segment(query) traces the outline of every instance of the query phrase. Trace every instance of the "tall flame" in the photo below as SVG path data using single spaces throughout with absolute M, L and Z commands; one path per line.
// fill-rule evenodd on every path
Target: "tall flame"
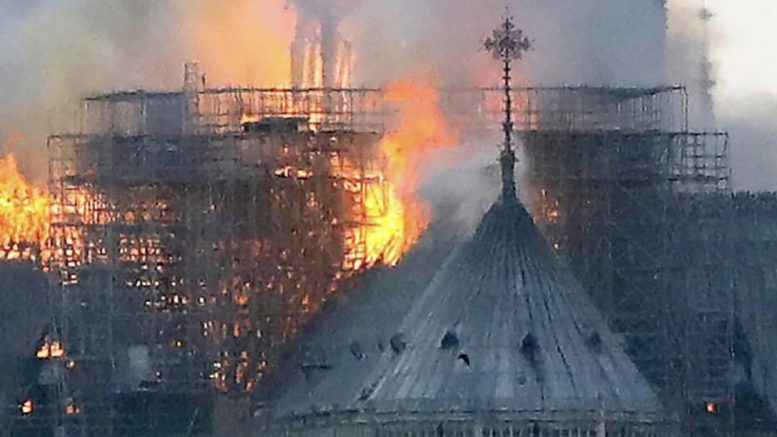
M 387 161 L 385 179 L 388 184 L 384 193 L 368 189 L 365 201 L 367 216 L 371 221 L 365 230 L 367 265 L 373 265 L 379 261 L 389 265 L 396 265 L 419 239 L 428 226 L 430 219 L 430 207 L 419 194 L 427 158 L 440 147 L 451 147 L 457 144 L 457 139 L 447 122 L 438 102 L 438 92 L 434 82 L 413 79 L 397 81 L 389 86 L 385 97 L 386 102 L 397 107 L 399 111 L 398 127 L 386 134 L 380 144 L 380 151 Z
M 0 157 L 0 259 L 17 259 L 34 257 L 33 253 L 29 252 L 30 248 L 42 248 L 48 236 L 49 222 L 49 199 L 46 193 L 33 185 L 20 174 L 15 156 L 9 154 L 5 157 Z

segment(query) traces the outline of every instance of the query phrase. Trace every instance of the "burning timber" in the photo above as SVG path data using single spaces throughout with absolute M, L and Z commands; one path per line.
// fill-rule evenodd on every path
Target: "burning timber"
M 52 220 L 46 244 L 25 245 L 56 276 L 54 295 L 63 297 L 58 327 L 66 343 L 67 361 L 77 363 L 65 376 L 60 399 L 79 413 L 65 415 L 65 423 L 84 432 L 108 433 L 123 426 L 121 417 L 146 417 L 148 424 L 168 423 L 168 429 L 209 429 L 210 415 L 194 412 L 215 411 L 208 394 L 213 387 L 228 393 L 250 393 L 278 363 L 279 349 L 351 276 L 382 260 L 368 257 L 368 237 L 386 214 L 389 188 L 379 144 L 396 113 L 374 102 L 383 100 L 382 90 L 362 89 L 202 89 L 193 68 L 182 92 L 129 91 L 87 98 L 84 132 L 50 137 L 51 179 L 49 190 Z M 524 186 L 534 218 L 554 249 L 565 257 L 617 332 L 624 335 L 625 347 L 665 400 L 668 387 L 681 387 L 690 409 L 709 402 L 726 406 L 729 386 L 718 369 L 691 385 L 668 381 L 671 360 L 696 361 L 696 368 L 708 369 L 708 359 L 727 369 L 727 306 L 711 307 L 704 319 L 718 328 L 674 329 L 671 324 L 695 319 L 677 314 L 669 319 L 671 299 L 645 300 L 647 289 L 655 296 L 670 292 L 662 275 L 668 271 L 664 249 L 686 253 L 683 245 L 714 244 L 675 227 L 714 213 L 703 208 L 686 212 L 672 207 L 673 193 L 727 192 L 726 135 L 689 133 L 683 119 L 684 89 L 675 87 L 635 89 L 557 87 L 513 89 L 514 124 L 524 140 L 524 154 L 529 165 Z M 444 90 L 438 98 L 446 108 L 480 108 L 461 117 L 473 125 L 493 124 L 501 118 L 499 89 Z M 687 354 L 684 345 L 673 349 L 684 333 L 710 333 L 704 353 Z M 154 399 L 176 399 L 181 411 L 155 407 Z M 696 290 L 710 302 L 725 303 L 725 295 Z M 677 218 L 650 212 L 675 210 Z M 617 261 L 617 265 L 596 265 L 595 261 Z M 676 333 L 671 340 L 660 335 L 667 330 Z M 693 274 L 674 266 L 675 275 Z M 322 111 L 324 101 L 337 110 Z M 655 352 L 677 350 L 676 356 Z M 607 280 L 617 271 L 618 283 Z M 680 287 L 672 293 L 692 293 Z
M 76 388 L 83 413 L 107 407 L 105 419 L 90 413 L 90 429 L 111 428 L 109 386 L 126 393 L 189 393 L 206 391 L 212 385 L 223 392 L 250 392 L 275 363 L 274 351 L 350 276 L 380 259 L 368 259 L 367 226 L 385 214 L 386 182 L 377 176 L 382 166 L 377 152 L 381 132 L 357 125 L 358 108 L 369 91 L 348 90 L 341 92 L 287 91 L 189 92 L 164 94 L 122 93 L 87 99 L 87 116 L 95 119 L 95 132 L 50 138 L 52 196 L 55 201 L 52 238 L 60 248 L 52 258 L 52 270 L 59 274 L 65 298 L 62 328 L 71 358 L 79 362 L 78 370 L 68 373 L 68 386 Z M 333 100 L 326 115 L 316 110 L 324 97 Z M 364 205 L 371 198 L 373 210 Z
M 396 194 L 385 141 L 403 114 L 384 104 L 391 90 L 339 88 L 207 89 L 195 65 L 188 65 L 183 90 L 165 92 L 127 91 L 86 98 L 83 131 L 49 137 L 51 226 L 12 233 L 3 242 L 5 260 L 32 259 L 51 274 L 52 296 L 62 296 L 55 328 L 63 354 L 45 362 L 66 369 L 44 384 L 60 413 L 56 423 L 76 435 L 114 435 L 132 429 L 163 434 L 210 434 L 218 419 L 235 413 L 212 389 L 235 396 L 252 396 L 272 372 L 289 381 L 276 389 L 265 411 L 269 429 L 317 433 L 335 417 L 387 433 L 420 429 L 434 434 L 491 428 L 485 417 L 507 419 L 513 431 L 610 430 L 661 434 L 674 423 L 664 416 L 653 393 L 684 421 L 701 417 L 699 436 L 726 428 L 732 407 L 731 358 L 733 315 L 726 234 L 728 203 L 729 187 L 728 140 L 726 134 L 689 132 L 685 115 L 687 97 L 682 87 L 632 88 L 588 87 L 519 88 L 510 90 L 512 119 L 504 120 L 502 88 L 444 90 L 432 97 L 459 126 L 492 126 L 501 121 L 515 139 L 528 168 L 517 187 L 534 219 L 533 224 L 520 204 L 505 202 L 494 205 L 471 240 L 460 244 L 443 269 L 413 245 L 426 228 L 396 221 Z M 348 293 L 306 332 L 302 327 L 369 267 L 398 264 L 396 271 L 371 272 L 366 285 Z M 446 417 L 450 427 L 439 428 L 440 412 L 458 397 L 483 415 L 459 409 Z M 598 308 L 594 309 L 552 251 L 563 258 Z M 409 376 L 411 370 L 430 377 L 435 386 L 423 387 Z M 27 188 L 13 201 L 26 203 L 43 195 Z M 616 389 L 576 368 L 580 366 L 618 383 Z M 517 378 L 500 384 L 502 360 Z M 281 361 L 281 347 L 297 337 L 291 356 Z M 516 155 L 502 151 L 502 169 L 511 169 Z M 506 299 L 513 311 L 494 306 L 494 295 Z M 413 365 L 399 370 L 399 380 L 390 378 L 392 366 Z M 554 377 L 566 363 L 574 364 L 568 374 Z M 529 306 L 521 297 L 549 305 Z M 420 280 L 405 282 L 403 271 Z M 534 402 L 548 409 L 526 410 Z M 505 198 L 516 198 L 508 183 Z M 549 243 L 536 236 L 535 223 Z
M 292 49 L 291 88 L 209 88 L 195 63 L 186 65 L 182 90 L 114 92 L 85 98 L 79 130 L 49 137 L 50 176 L 48 194 L 22 178 L 12 157 L 0 159 L 0 289 L 18 305 L 31 296 L 29 326 L 9 321 L 8 326 L 27 331 L 9 351 L 31 344 L 21 390 L 10 410 L 22 423 L 11 432 L 30 433 L 42 422 L 53 435 L 229 435 L 245 424 L 249 435 L 670 435 L 678 424 L 684 435 L 732 435 L 735 411 L 743 398 L 733 396 L 735 380 L 776 407 L 774 340 L 763 334 L 774 329 L 774 316 L 763 310 L 774 302 L 773 234 L 777 222 L 773 195 L 731 197 L 728 135 L 719 132 L 689 132 L 687 91 L 681 87 L 510 87 L 511 61 L 521 57 L 531 43 L 508 19 L 486 44 L 503 64 L 504 88 L 442 89 L 403 84 L 385 89 L 350 88 L 354 55 L 333 22 L 323 23 L 310 16 L 301 22 Z M 506 137 L 500 160 L 504 190 L 471 237 L 446 243 L 444 213 L 433 217 L 396 181 L 416 183 L 424 158 L 414 152 L 457 140 L 451 125 L 491 136 L 498 121 Z M 47 281 L 55 316 L 39 311 Z M 518 155 L 525 163 L 519 182 L 513 175 Z
M 63 296 L 56 329 L 63 337 L 67 356 L 60 364 L 76 363 L 49 389 L 61 402 L 66 426 L 80 432 L 107 435 L 125 428 L 127 417 L 138 417 L 161 433 L 191 429 L 209 433 L 219 407 L 210 394 L 213 388 L 232 394 L 253 392 L 272 370 L 288 371 L 278 358 L 281 349 L 321 307 L 369 265 L 395 262 L 370 255 L 369 246 L 388 213 L 390 188 L 380 147 L 388 125 L 399 116 L 381 104 L 385 92 L 375 89 L 203 89 L 192 66 L 184 90 L 168 92 L 129 91 L 87 98 L 84 132 L 50 137 L 51 178 L 49 190 L 52 218 L 46 241 L 21 243 L 29 257 L 10 251 L 10 258 L 36 259 L 54 276 L 53 296 Z M 727 138 L 724 134 L 688 132 L 684 117 L 684 89 L 674 87 L 627 89 L 600 87 L 513 89 L 513 117 L 528 169 L 520 189 L 536 222 L 554 250 L 568 262 L 651 385 L 673 409 L 695 411 L 709 405 L 725 410 L 730 403 L 730 306 L 725 283 L 725 250 L 693 251 L 693 247 L 724 247 L 725 243 L 693 225 L 703 218 L 717 229 L 726 224 L 725 207 L 698 196 L 728 193 Z M 458 118 L 476 127 L 502 121 L 500 89 L 466 89 L 441 91 L 438 100 Z M 705 286 L 694 278 L 713 270 L 722 282 Z M 725 415 L 702 413 L 708 430 L 719 426 Z M 701 371 L 685 374 L 674 370 L 678 361 Z M 383 296 L 394 293 L 394 285 L 382 284 Z M 396 313 L 403 314 L 410 304 L 398 304 Z M 454 111 L 475 107 L 476 113 Z M 379 356 L 365 351 L 368 361 Z M 701 253 L 721 255 L 711 260 Z M 371 340 L 359 340 L 361 349 Z
M 436 132 L 448 132 L 443 126 L 432 132 L 427 128 L 436 115 L 436 91 L 429 93 L 430 104 L 416 105 L 409 114 L 426 120 L 420 135 L 413 131 L 420 123 L 403 121 L 407 115 L 387 114 L 381 101 L 392 100 L 392 90 L 348 89 L 206 89 L 195 67 L 190 64 L 183 92 L 122 92 L 86 98 L 83 132 L 49 137 L 51 218 L 49 238 L 39 244 L 48 255 L 44 267 L 58 277 L 53 293 L 64 296 L 59 329 L 66 340 L 68 359 L 79 364 L 64 375 L 62 398 L 77 405 L 78 413 L 65 418 L 68 427 L 85 432 L 109 433 L 124 420 L 135 415 L 159 417 L 148 424 L 211 409 L 206 399 L 182 413 L 150 408 L 148 397 L 155 393 L 167 400 L 209 394 L 211 388 L 234 395 L 249 394 L 277 363 L 277 349 L 354 276 L 376 265 L 395 265 L 426 228 L 423 210 L 394 185 L 397 178 L 412 179 L 390 152 L 404 150 L 404 140 L 432 147 L 440 140 Z M 410 126 L 393 136 L 383 127 L 394 118 Z M 416 94 L 417 85 L 409 85 L 398 92 Z M 209 422 L 202 413 L 194 426 Z M 126 400 L 139 396 L 145 401 L 132 403 Z
M 376 338 L 364 338 L 361 325 L 321 326 L 287 363 L 280 387 L 271 398 L 263 434 L 372 436 L 385 435 L 547 435 L 553 433 L 594 435 L 669 435 L 674 431 L 653 391 L 627 356 L 583 289 L 547 243 L 517 197 L 514 170 L 511 63 L 530 47 L 528 41 L 508 18 L 485 44 L 503 64 L 506 110 L 502 125 L 505 138 L 500 156 L 502 191 L 499 201 L 486 213 L 473 237 L 458 246 L 422 292 L 414 296 L 400 312 L 406 315 L 395 322 L 379 313 L 402 304 L 388 294 L 385 306 L 370 306 L 375 314 L 369 319 L 385 321 Z

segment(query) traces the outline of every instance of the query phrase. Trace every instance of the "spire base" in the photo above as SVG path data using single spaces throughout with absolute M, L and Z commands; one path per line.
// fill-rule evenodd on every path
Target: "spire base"
M 516 159 L 515 154 L 512 150 L 503 150 L 500 155 L 500 159 L 502 182 L 502 199 L 504 203 L 509 203 L 517 201 L 516 185 L 514 172 Z
M 528 38 L 524 35 L 522 30 L 516 28 L 511 17 L 505 17 L 501 27 L 493 31 L 492 36 L 486 39 L 484 48 L 491 52 L 495 58 L 501 60 L 503 64 L 503 88 L 505 96 L 505 117 L 502 125 L 504 133 L 504 142 L 500 157 L 502 180 L 502 198 L 504 203 L 517 203 L 515 175 L 514 173 L 516 158 L 513 148 L 513 142 L 512 138 L 514 127 L 512 120 L 512 110 L 511 63 L 515 60 L 521 59 L 524 53 L 530 49 L 531 44 Z

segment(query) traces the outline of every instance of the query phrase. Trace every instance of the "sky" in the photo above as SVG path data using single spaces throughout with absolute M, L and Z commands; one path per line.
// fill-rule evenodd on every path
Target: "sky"
M 710 58 L 713 66 L 715 85 L 714 94 L 717 128 L 728 131 L 731 136 L 731 149 L 734 187 L 738 190 L 777 190 L 777 123 L 773 122 L 777 110 L 777 37 L 774 26 L 777 21 L 777 0 L 708 0 L 708 5 L 714 15 L 710 27 Z M 673 0 L 687 2 L 692 0 Z
M 746 100 L 748 95 L 767 93 L 777 97 L 777 32 L 774 27 L 777 22 L 777 0 L 709 0 L 709 6 L 713 13 L 712 37 L 715 43 L 712 47 L 711 58 L 717 71 L 716 78 L 717 84 L 715 92 L 718 113 L 722 115 L 730 113 L 727 104 Z
M 292 29 L 286 0 L 61 0 L 0 0 L 0 133 L 0 141 L 16 130 L 23 132 L 23 140 L 14 148 L 27 171 L 42 182 L 46 175 L 45 134 L 74 118 L 73 96 L 96 91 L 138 87 L 173 88 L 180 86 L 183 62 L 194 52 L 206 61 L 210 80 L 228 76 L 231 83 L 242 83 L 258 74 L 249 66 L 288 64 L 257 62 L 284 50 Z M 543 84 L 614 83 L 637 85 L 652 83 L 651 68 L 658 60 L 655 27 L 661 0 L 360 0 L 346 0 L 359 4 L 349 23 L 359 23 L 356 30 L 344 22 L 361 57 L 361 77 L 389 79 L 416 69 L 407 59 L 439 58 L 438 67 L 446 79 L 471 79 L 480 72 L 461 68 L 461 54 L 476 53 L 484 29 L 490 27 L 506 3 L 513 4 L 521 23 L 536 40 L 537 48 L 530 56 L 534 74 Z M 777 112 L 777 37 L 773 37 L 773 24 L 777 22 L 777 0 L 707 0 L 714 15 L 709 28 L 718 129 L 731 131 L 736 188 L 777 190 L 777 131 L 770 115 Z M 681 35 L 699 25 L 698 12 L 703 0 L 668 0 L 669 9 L 680 14 L 670 31 Z M 679 68 L 689 77 L 698 72 L 699 61 L 689 60 Z M 295 0 L 295 4 L 315 4 L 341 0 Z M 676 83 L 686 80 L 681 73 L 670 80 Z M 212 60 L 202 53 L 218 54 Z

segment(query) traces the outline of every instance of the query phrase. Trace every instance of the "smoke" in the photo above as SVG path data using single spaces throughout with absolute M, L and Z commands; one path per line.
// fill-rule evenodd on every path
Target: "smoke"
M 364 4 L 344 21 L 344 33 L 352 40 L 358 57 L 356 74 L 359 83 L 374 84 L 412 73 L 419 61 L 433 65 L 449 85 L 489 85 L 498 82 L 499 73 L 488 56 L 483 56 L 481 46 L 484 37 L 497 26 L 508 5 L 517 25 L 535 40 L 535 50 L 527 55 L 520 70 L 530 83 L 547 85 L 581 84 L 656 85 L 665 81 L 665 13 L 660 1 L 586 0 L 482 0 L 475 2 L 468 0 L 391 0 L 380 0 Z
M 176 62 L 174 55 L 177 51 L 175 38 L 166 38 L 173 30 L 164 7 L 154 0 L 121 1 L 57 0 L 38 0 L 29 3 L 4 0 L 0 20 L 0 101 L 0 137 L 5 138 L 18 131 L 23 138 L 12 151 L 19 155 L 24 167 L 40 182 L 45 175 L 47 162 L 45 139 L 48 132 L 63 128 L 70 121 L 79 96 L 96 90 L 138 86 L 154 83 L 156 87 L 172 85 L 171 73 Z
M 301 17 L 301 18 L 306 19 L 314 18 L 323 21 L 329 21 L 336 25 L 341 20 L 353 12 L 359 4 L 361 0 L 291 0 Z
M 215 0 L 158 0 L 170 9 L 173 26 L 179 30 L 168 36 L 177 41 L 181 51 L 172 71 L 179 81 L 176 85 L 180 87 L 181 63 L 187 60 L 198 61 L 202 70 L 206 75 L 209 84 L 215 86 L 232 85 L 272 87 L 289 85 L 291 72 L 291 58 L 289 47 L 293 37 L 297 15 L 293 7 L 287 4 L 287 0 L 231 0 L 227 2 Z M 146 49 L 154 51 L 153 46 Z
M 537 85 L 579 84 L 656 85 L 668 82 L 700 84 L 699 32 L 697 28 L 699 2 L 695 0 L 670 0 L 670 36 L 666 37 L 666 12 L 661 1 L 617 0 L 317 0 L 192 0 L 184 2 L 175 0 L 43 0 L 25 1 L 1 0 L 0 29 L 0 140 L 18 131 L 23 139 L 12 151 L 18 153 L 23 169 L 41 183 L 46 177 L 45 136 L 71 127 L 78 100 L 86 94 L 128 88 L 175 89 L 181 87 L 183 62 L 198 60 L 211 85 L 247 84 L 265 86 L 288 85 L 291 72 L 289 46 L 300 34 L 300 23 L 317 21 L 352 42 L 356 61 L 354 85 L 382 85 L 414 74 L 421 65 L 435 69 L 443 85 L 492 85 L 498 82 L 499 72 L 491 58 L 481 51 L 481 42 L 503 15 L 507 5 L 516 22 L 534 41 L 534 48 L 517 67 L 518 82 Z M 744 147 L 740 143 L 766 144 L 770 135 L 757 116 L 723 117 L 721 125 L 732 130 L 737 175 L 754 166 L 760 156 L 769 156 L 765 147 Z M 746 187 L 768 187 L 764 181 L 743 181 Z M 723 39 L 712 31 L 713 52 Z M 766 98 L 759 107 L 772 108 Z M 490 142 L 481 146 L 493 152 Z M 331 41 L 325 50 L 333 50 Z
M 292 44 L 292 56 L 295 67 L 291 68 L 294 72 L 293 85 L 298 86 L 308 85 L 330 87 L 340 87 L 345 85 L 341 79 L 343 74 L 338 74 L 338 61 L 341 45 L 346 44 L 342 39 L 339 29 L 341 21 L 357 7 L 359 0 L 290 0 L 295 6 L 298 13 L 294 40 Z M 321 51 L 323 84 L 310 83 L 306 84 L 301 69 L 305 62 L 306 50 L 312 40 L 320 42 Z M 342 53 L 344 57 L 351 58 L 351 53 Z M 350 66 L 350 58 L 346 61 Z
M 495 159 L 497 152 L 496 146 L 501 138 L 498 132 L 479 141 L 467 141 L 455 148 L 439 150 L 427 160 L 427 178 L 421 189 L 421 193 L 434 207 L 433 216 L 443 219 L 437 221 L 437 235 L 444 235 L 453 242 L 469 236 L 476 228 L 484 214 L 497 198 L 500 188 L 501 180 L 499 174 L 499 168 Z M 495 146 L 483 147 L 484 142 Z
M 715 130 L 715 116 L 710 86 L 715 72 L 715 65 L 709 61 L 710 43 L 716 39 L 713 27 L 705 23 L 703 19 L 702 2 L 694 0 L 675 0 L 670 3 L 668 36 L 669 42 L 667 51 L 670 81 L 674 84 L 679 84 L 685 86 L 689 96 L 688 106 L 689 114 L 689 127 L 693 130 Z
M 777 109 L 777 89 L 774 85 L 777 60 L 777 48 L 773 36 L 773 24 L 777 14 L 777 3 L 770 0 L 751 0 L 746 7 L 719 0 L 709 0 L 709 6 L 713 14 L 710 24 L 710 55 L 714 68 L 714 96 L 718 127 L 729 131 L 733 169 L 733 180 L 735 189 L 752 191 L 777 190 L 777 178 L 774 174 L 774 169 L 777 164 L 777 127 L 773 121 L 773 115 Z
M 746 6 L 720 0 L 708 0 L 708 21 L 702 21 L 704 3 L 699 0 L 672 0 L 670 4 L 669 51 L 672 82 L 686 85 L 689 92 L 690 128 L 697 130 L 723 130 L 729 132 L 734 188 L 740 190 L 777 190 L 777 180 L 770 169 L 777 163 L 777 130 L 769 118 L 777 107 L 777 89 L 771 85 L 774 81 L 775 50 L 767 46 L 771 38 L 773 22 L 777 12 L 777 5 L 769 0 L 751 0 Z
M 47 168 L 46 137 L 51 132 L 72 129 L 76 124 L 79 99 L 89 94 L 120 89 L 178 89 L 182 85 L 184 61 L 199 60 L 211 84 L 275 85 L 288 83 L 290 65 L 288 46 L 293 34 L 294 13 L 283 0 L 188 0 L 184 2 L 173 0 L 42 0 L 28 1 L 0 0 L 3 12 L 0 16 L 0 119 L 0 141 L 20 132 L 22 139 L 11 151 L 19 156 L 23 169 L 39 183 L 44 183 Z
M 493 86 L 499 83 L 501 72 L 498 63 L 481 49 L 484 38 L 499 24 L 508 5 L 516 23 L 534 42 L 534 47 L 516 67 L 516 82 L 529 85 L 596 84 L 600 85 L 651 86 L 666 83 L 666 13 L 660 1 L 586 0 L 481 0 L 476 2 L 468 0 L 393 0 L 365 2 L 342 22 L 341 31 L 353 43 L 356 56 L 355 83 L 366 85 L 379 85 L 395 78 L 413 75 L 420 65 L 436 70 L 443 86 Z M 498 136 L 468 138 L 460 147 L 461 152 L 447 152 L 426 161 L 430 176 L 421 192 L 436 206 L 438 216 L 445 216 L 457 232 L 470 232 L 497 195 L 499 183 L 496 146 L 501 140 Z
M 720 127 L 730 133 L 732 165 L 734 169 L 733 180 L 734 186 L 737 190 L 760 191 L 766 190 L 777 191 L 777 180 L 774 170 L 777 166 L 777 128 L 774 124 L 773 118 L 777 110 L 777 96 L 767 94 L 743 95 L 731 102 L 719 119 Z

